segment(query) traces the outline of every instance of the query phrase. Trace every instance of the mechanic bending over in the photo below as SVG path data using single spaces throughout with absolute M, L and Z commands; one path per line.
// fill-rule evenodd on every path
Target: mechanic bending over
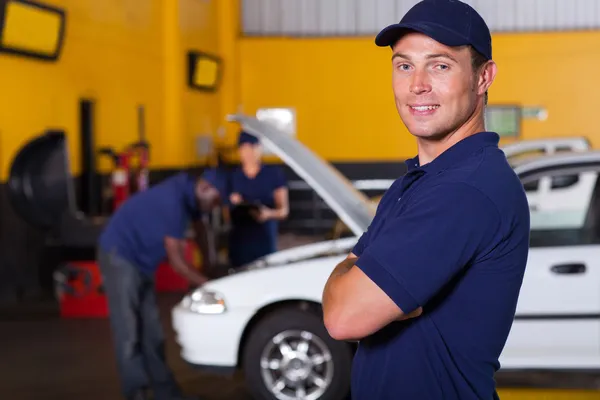
M 258 138 L 242 130 L 238 139 L 238 149 L 241 166 L 234 170 L 231 177 L 231 187 L 230 202 L 232 208 L 243 203 L 259 205 L 259 211 L 254 214 L 252 222 L 238 223 L 233 218 L 229 239 L 229 257 L 231 263 L 235 268 L 277 251 L 278 221 L 287 218 L 289 211 L 287 182 L 282 168 L 274 165 L 265 165 L 261 162 L 262 150 Z
M 205 265 L 214 261 L 214 253 L 203 215 L 219 204 L 220 198 L 214 186 L 206 180 L 193 177 L 186 173 L 179 173 L 144 191 L 135 194 L 118 208 L 108 223 L 99 240 L 98 259 L 108 300 L 111 324 L 123 394 L 128 399 L 147 399 L 147 390 L 151 388 L 156 400 L 171 400 L 189 398 L 183 396 L 166 362 L 164 351 L 164 337 L 155 298 L 155 270 L 167 257 L 170 264 L 176 271 L 196 286 L 206 282 L 207 278 L 186 261 L 184 254 L 186 231 L 189 223 L 193 222 Z
M 494 376 L 513 321 L 528 256 L 530 220 L 527 198 L 521 183 L 498 145 L 499 134 L 485 131 L 484 113 L 488 89 L 496 76 L 497 68 L 492 58 L 491 35 L 486 23 L 472 7 L 457 0 L 423 0 L 410 9 L 400 22 L 383 29 L 374 40 L 378 46 L 391 47 L 392 85 L 397 111 L 408 130 L 416 139 L 419 155 L 406 161 L 409 170 L 387 190 L 367 231 L 362 235 L 351 253 L 330 275 L 323 292 L 324 322 L 331 336 L 339 340 L 359 340 L 358 349 L 353 361 L 352 396 L 354 400 L 419 399 L 469 400 L 497 398 Z

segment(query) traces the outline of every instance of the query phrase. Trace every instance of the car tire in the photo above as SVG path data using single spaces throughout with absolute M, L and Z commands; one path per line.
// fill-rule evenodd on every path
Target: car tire
M 330 337 L 320 317 L 313 312 L 290 308 L 285 308 L 270 313 L 255 325 L 247 340 L 243 354 L 243 366 L 247 388 L 256 400 L 290 400 L 296 398 L 296 390 L 302 386 L 305 390 L 306 400 L 340 400 L 349 398 L 352 352 L 350 347 L 347 343 L 335 340 Z M 286 384 L 281 393 L 277 394 L 269 387 L 276 387 L 282 383 Z

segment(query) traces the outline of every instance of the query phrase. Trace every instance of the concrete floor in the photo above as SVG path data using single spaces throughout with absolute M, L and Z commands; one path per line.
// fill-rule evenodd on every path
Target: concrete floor
M 0 398 L 14 400 L 99 400 L 120 399 L 108 324 L 106 319 L 67 320 L 58 318 L 56 309 L 51 305 L 42 307 L 38 306 L 30 308 L 23 308 L 0 312 Z M 575 400 L 600 399 L 600 375 L 596 375 L 518 374 L 513 373 L 498 375 L 501 399 L 520 399 Z M 167 351 L 170 364 L 186 392 L 204 396 L 208 400 L 249 400 L 241 377 L 227 378 L 200 373 L 184 363 L 178 356 L 178 347 L 174 341 L 168 318 L 170 307 L 181 298 L 181 294 L 162 294 L 159 299 L 164 325 L 168 336 Z

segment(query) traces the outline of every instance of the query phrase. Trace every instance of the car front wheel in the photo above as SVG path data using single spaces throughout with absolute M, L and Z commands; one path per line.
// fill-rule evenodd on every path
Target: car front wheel
M 329 336 L 321 319 L 312 312 L 291 308 L 284 308 L 276 311 L 268 315 L 255 326 L 249 337 L 244 350 L 244 371 L 247 387 L 256 399 L 267 400 L 291 400 L 295 399 L 316 400 L 341 400 L 347 398 L 349 392 L 352 355 L 350 347 L 344 342 L 336 341 Z

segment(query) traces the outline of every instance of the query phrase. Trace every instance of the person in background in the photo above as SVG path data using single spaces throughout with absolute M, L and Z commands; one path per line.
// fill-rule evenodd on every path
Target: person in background
M 149 399 L 147 392 L 151 387 L 155 400 L 169 400 L 192 399 L 183 395 L 166 362 L 164 350 L 164 336 L 156 302 L 154 274 L 160 263 L 167 259 L 172 268 L 195 285 L 203 285 L 208 279 L 186 260 L 184 253 L 186 245 L 186 233 L 190 223 L 194 226 L 203 258 L 208 263 L 212 262 L 208 236 L 210 231 L 204 224 L 203 216 L 221 202 L 215 186 L 205 179 L 198 179 L 186 173 L 179 173 L 142 192 L 138 192 L 119 207 L 111 218 L 100 237 L 98 245 L 98 262 L 102 275 L 110 312 L 110 320 L 122 389 L 125 398 L 138 400 Z
M 278 221 L 287 218 L 289 210 L 287 182 L 282 168 L 274 165 L 264 165 L 261 160 L 262 156 L 262 150 L 258 138 L 246 132 L 242 131 L 239 136 L 238 143 L 238 149 L 241 166 L 232 172 L 230 202 L 232 209 L 243 204 L 258 206 L 252 214 L 252 220 L 242 223 L 233 218 L 229 239 L 229 256 L 232 266 L 238 267 L 251 262 L 261 257 L 277 251 Z

